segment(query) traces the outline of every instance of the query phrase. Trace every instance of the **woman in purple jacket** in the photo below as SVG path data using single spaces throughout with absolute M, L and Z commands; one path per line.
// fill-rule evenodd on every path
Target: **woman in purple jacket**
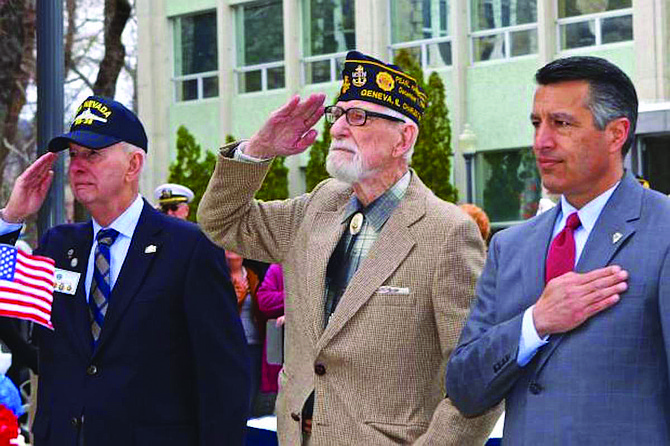
M 280 264 L 272 264 L 267 271 L 263 281 L 259 287 L 256 295 L 260 311 L 268 318 L 279 318 L 278 323 L 283 323 L 284 305 L 284 286 L 282 268 Z M 265 349 L 264 349 L 262 362 L 260 391 L 264 393 L 278 393 L 278 388 L 277 380 L 281 365 L 267 364 Z

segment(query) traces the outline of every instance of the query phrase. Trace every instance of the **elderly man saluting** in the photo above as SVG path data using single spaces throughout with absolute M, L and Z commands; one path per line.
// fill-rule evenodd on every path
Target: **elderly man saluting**
M 465 420 L 446 398 L 441 384 L 445 362 L 454 347 L 473 296 L 475 282 L 484 262 L 484 247 L 474 222 L 452 205 L 437 199 L 408 166 L 426 99 L 415 80 L 397 68 L 357 52 L 348 53 L 344 67 L 342 88 L 336 105 L 325 108 L 325 117 L 331 124 L 332 141 L 326 167 L 334 178 L 323 182 L 310 193 L 287 201 L 263 203 L 253 200 L 273 157 L 296 154 L 305 150 L 317 138 L 313 127 L 324 113 L 324 95 L 316 94 L 301 102 L 296 96 L 278 110 L 249 141 L 224 147 L 198 213 L 199 224 L 215 242 L 246 257 L 283 265 L 286 287 L 286 354 L 277 407 L 279 436 L 282 445 L 383 445 L 400 444 L 483 445 L 498 415 L 495 410 L 478 419 Z
M 147 137 L 140 120 L 121 103 L 93 95 L 80 106 L 69 133 L 50 140 L 50 152 L 69 151 L 69 180 L 75 197 L 91 214 L 92 222 L 55 226 L 44 235 L 36 252 L 55 259 L 58 279 L 65 285 L 54 293 L 52 313 L 53 332 L 38 326 L 34 334 L 39 347 L 39 386 L 37 415 L 33 428 L 36 446 L 77 446 L 162 445 L 197 446 L 242 443 L 249 394 L 248 361 L 244 336 L 237 314 L 236 301 L 222 252 L 193 225 L 164 215 L 148 204 L 138 192 L 140 175 L 146 159 Z M 51 167 L 58 154 L 44 154 L 18 178 L 6 207 L 0 213 L 0 242 L 10 242 L 26 218 L 40 209 L 53 178 Z

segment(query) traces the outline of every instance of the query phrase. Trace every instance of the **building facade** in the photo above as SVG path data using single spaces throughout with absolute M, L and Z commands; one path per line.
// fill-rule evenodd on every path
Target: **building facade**
M 184 124 L 204 148 L 215 151 L 229 134 L 238 139 L 250 137 L 271 112 L 296 93 L 302 96 L 323 91 L 332 103 L 338 92 L 340 67 L 348 50 L 356 49 L 388 61 L 403 47 L 416 56 L 427 73 L 438 72 L 445 84 L 453 135 L 454 167 L 451 180 L 459 190 L 460 200 L 473 202 L 485 208 L 496 228 L 533 216 L 542 192 L 532 153 L 532 128 L 529 119 L 535 87 L 532 75 L 541 66 L 558 57 L 570 55 L 597 55 L 613 61 L 632 77 L 641 100 L 637 145 L 625 162 L 633 172 L 650 180 L 652 187 L 670 194 L 670 0 L 189 0 L 146 0 L 137 4 L 139 39 L 138 89 L 139 113 L 146 125 L 150 140 L 149 165 L 141 187 L 147 192 L 166 179 L 169 162 L 175 158 L 176 129 Z M 290 194 L 294 196 L 304 191 L 304 171 L 308 154 L 288 158 Z

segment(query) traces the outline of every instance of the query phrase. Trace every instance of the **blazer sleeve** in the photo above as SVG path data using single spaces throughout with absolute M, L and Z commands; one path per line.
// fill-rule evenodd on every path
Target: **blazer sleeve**
M 500 237 L 494 237 L 491 243 L 485 268 L 477 285 L 476 299 L 460 338 L 458 345 L 448 364 L 446 378 L 446 389 L 450 398 L 465 416 L 475 416 L 484 412 L 502 401 L 525 369 L 518 366 L 516 359 L 518 353 L 522 322 L 523 312 L 506 321 L 498 321 L 496 315 L 497 299 L 512 298 L 501 294 L 505 291 L 497 289 L 500 285 L 497 281 L 499 265 L 499 256 L 501 248 Z
M 199 441 L 202 446 L 219 444 L 223 435 L 228 445 L 242 445 L 249 406 L 250 372 L 246 341 L 238 315 L 235 294 L 225 262 L 224 251 L 216 247 L 204 235 L 199 234 L 186 277 L 186 289 L 189 293 L 185 298 L 185 314 L 192 351 L 197 383 L 199 413 L 197 414 L 200 432 Z
M 0 234 L 0 243 L 14 245 L 18 239 L 20 234 L 21 230 L 17 230 L 15 231 L 9 232 L 4 234 Z
M 304 216 L 304 211 L 310 195 L 306 194 L 294 199 L 279 201 L 261 202 L 253 199 L 256 192 L 260 187 L 271 163 L 247 163 L 228 158 L 224 154 L 235 148 L 237 144 L 232 144 L 222 148 L 213 174 L 198 209 L 198 223 L 210 239 L 218 245 L 238 253 L 243 257 L 273 263 L 281 263 L 291 245 L 298 227 L 301 223 Z
M 28 366 L 34 373 L 38 373 L 38 352 L 37 348 L 26 341 L 19 331 L 15 320 L 4 317 L 0 317 L 0 338 L 7 346 L 14 357 L 14 362 L 18 364 L 22 363 Z
M 445 362 L 453 352 L 474 296 L 474 288 L 484 262 L 484 249 L 478 229 L 472 220 L 457 223 L 451 232 L 445 235 L 445 244 L 442 249 L 444 254 L 440 258 L 433 276 L 432 290 L 432 298 L 442 351 Z M 486 442 L 502 411 L 501 405 L 476 419 L 466 419 L 454 405 L 449 396 L 445 397 L 435 410 L 431 423 L 425 434 L 418 439 L 415 445 L 482 445 Z
M 271 316 L 281 312 L 283 315 L 284 305 L 284 290 L 282 272 L 281 266 L 277 264 L 272 264 L 268 270 L 264 279 L 257 292 L 257 298 L 260 310 L 267 316 Z

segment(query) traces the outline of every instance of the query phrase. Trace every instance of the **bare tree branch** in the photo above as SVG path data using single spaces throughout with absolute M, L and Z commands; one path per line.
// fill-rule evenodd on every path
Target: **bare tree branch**
M 65 0 L 65 4 L 67 17 L 67 23 L 65 35 L 64 54 L 64 72 L 66 77 L 73 64 L 72 53 L 76 28 L 76 18 L 77 0 Z
M 132 8 L 128 0 L 105 0 L 105 33 L 104 37 L 105 53 L 104 57 L 100 65 L 100 69 L 93 88 L 94 93 L 113 98 L 116 90 L 116 83 L 119 74 L 124 64 L 125 54 L 125 48 L 121 40 L 122 33 L 130 16 Z

